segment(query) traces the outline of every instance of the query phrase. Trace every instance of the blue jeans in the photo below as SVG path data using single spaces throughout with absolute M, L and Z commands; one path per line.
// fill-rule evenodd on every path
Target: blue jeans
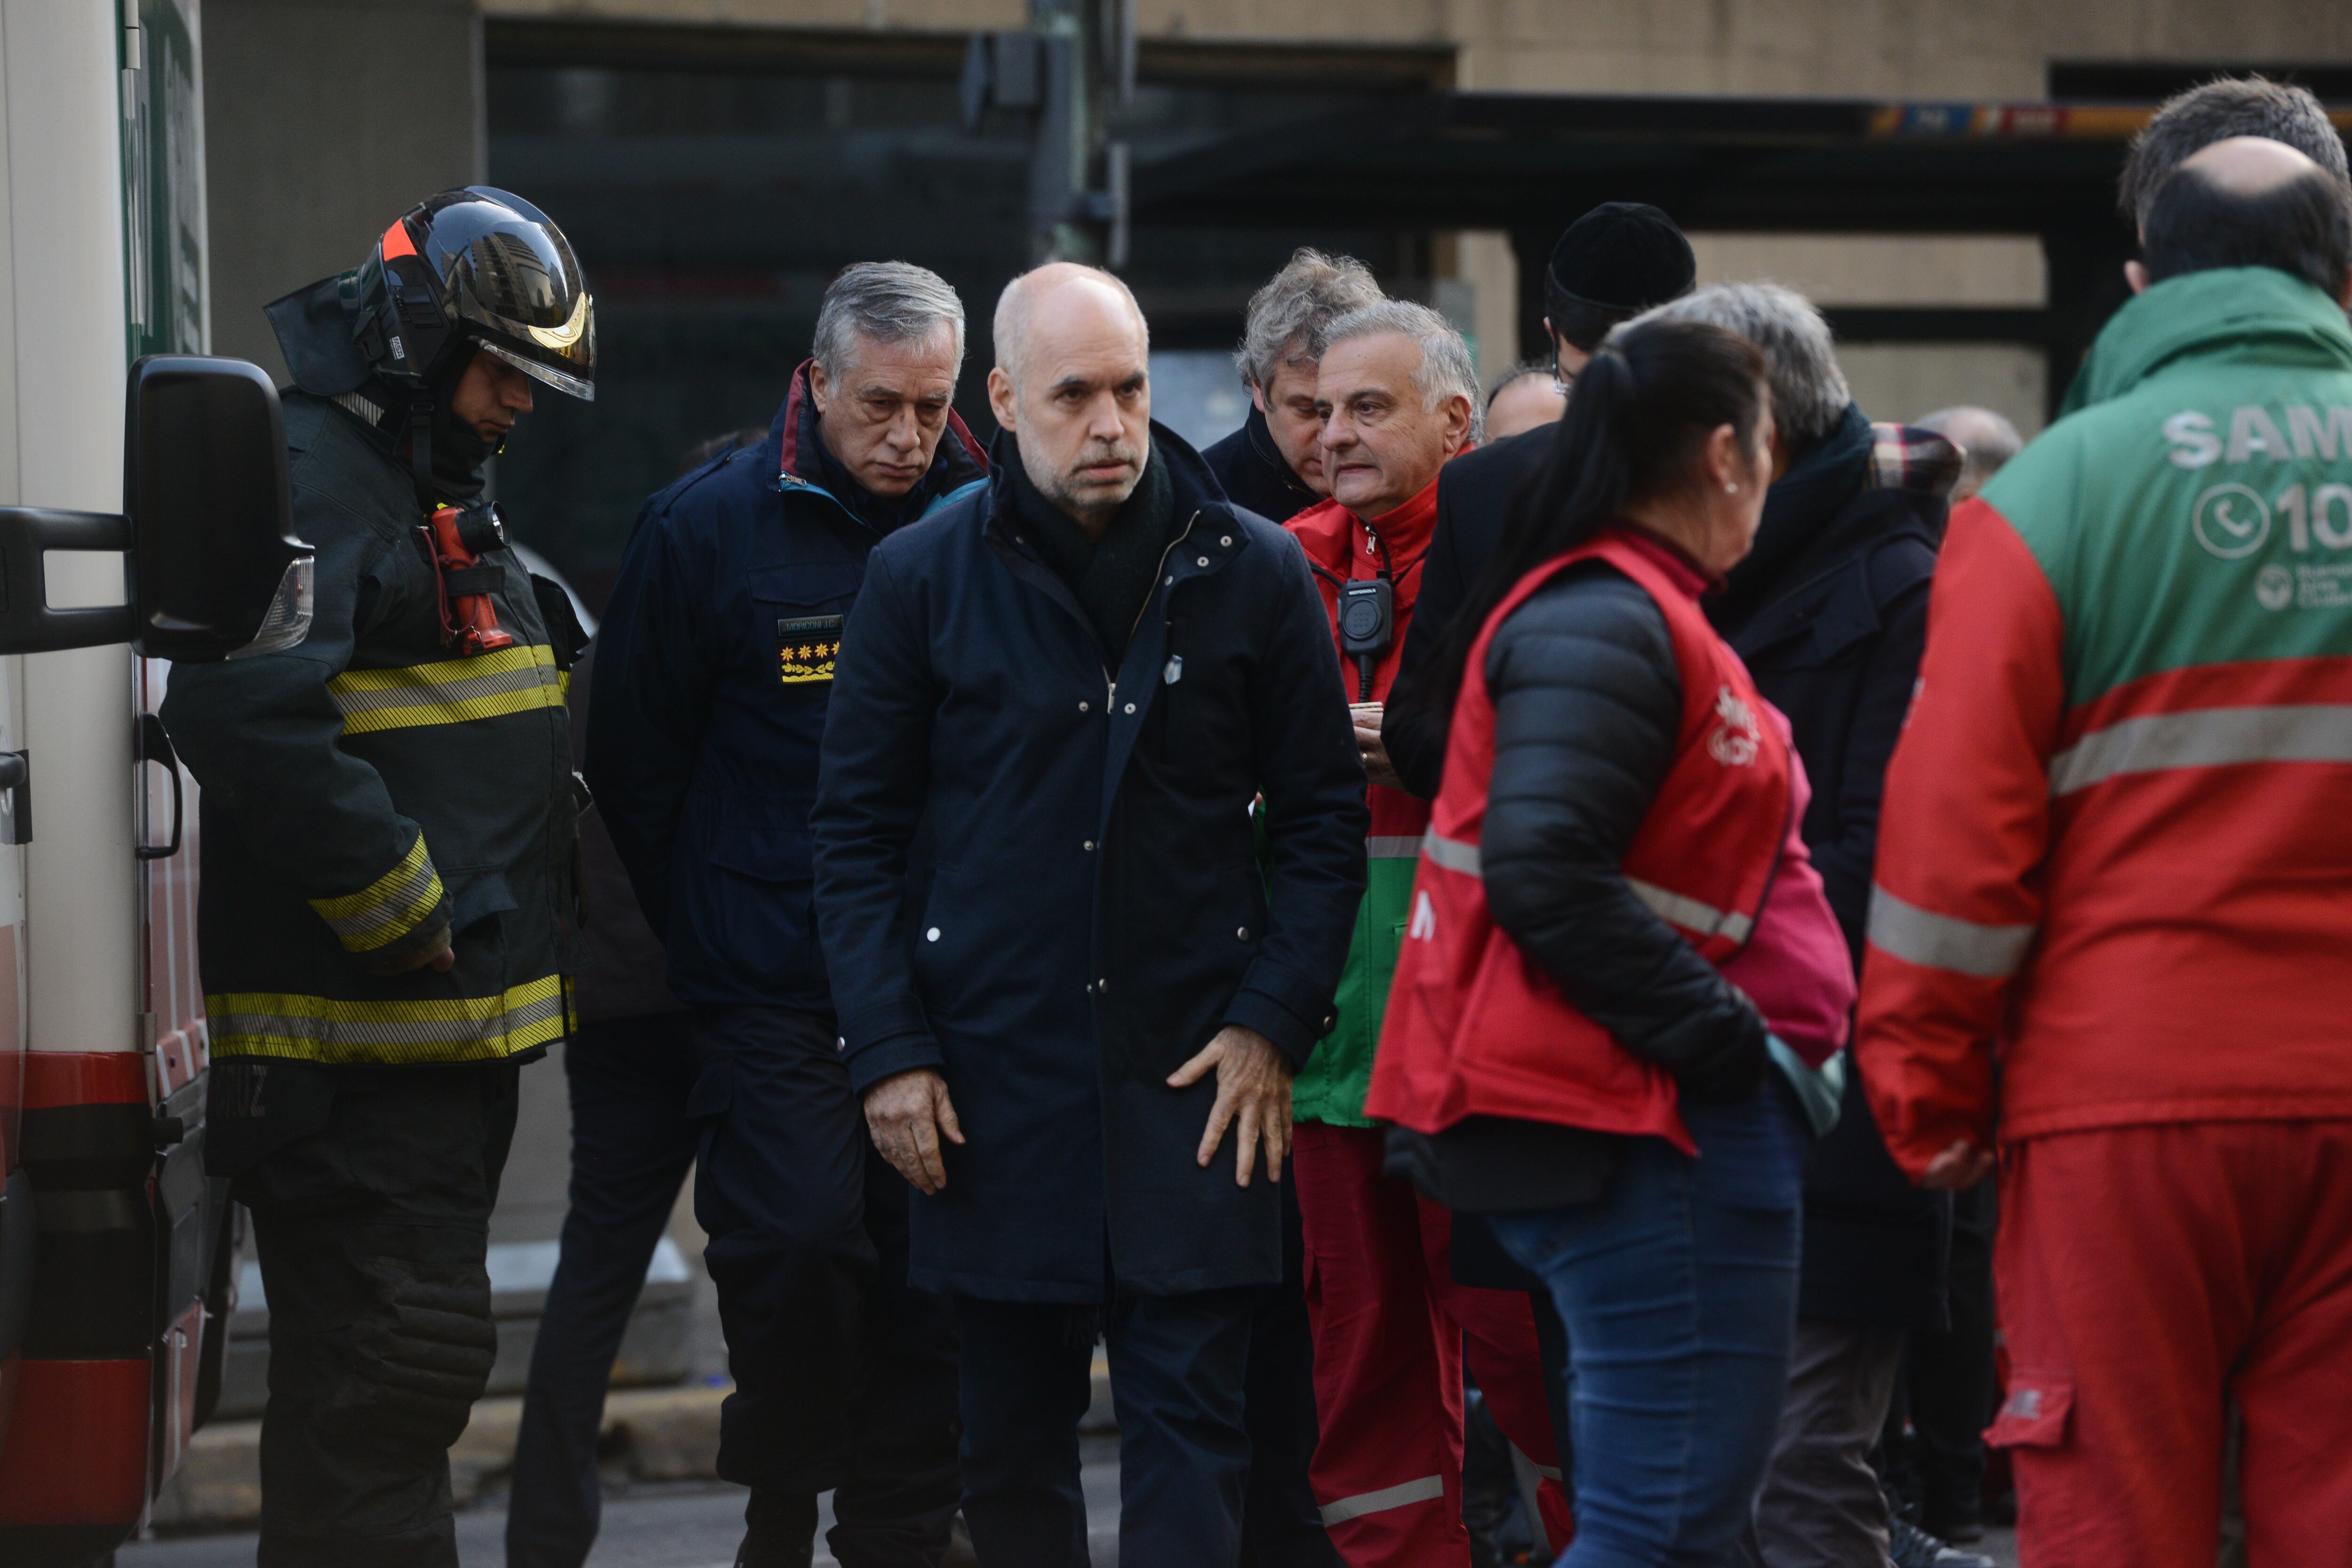
M 1789 1375 L 1799 1276 L 1801 1175 L 1810 1137 L 1792 1095 L 1775 1072 L 1754 1100 L 1736 1106 L 1685 1106 L 1685 1121 L 1701 1153 L 1694 1160 L 1658 1138 L 1630 1139 L 1602 1196 L 1591 1204 L 1487 1218 L 1505 1250 L 1549 1286 L 1568 1331 L 1577 1534 L 1559 1568 L 1712 1568 L 1731 1563 L 1767 1461 Z

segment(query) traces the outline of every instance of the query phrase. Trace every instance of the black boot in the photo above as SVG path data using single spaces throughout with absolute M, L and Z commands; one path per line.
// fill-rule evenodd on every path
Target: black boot
M 747 1504 L 745 1514 L 747 1531 L 735 1559 L 735 1568 L 811 1568 L 814 1531 L 818 1518 L 818 1505 L 815 1496 L 753 1490 Z

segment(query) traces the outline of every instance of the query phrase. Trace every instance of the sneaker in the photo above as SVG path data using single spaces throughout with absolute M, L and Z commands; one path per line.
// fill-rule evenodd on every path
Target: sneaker
M 1979 1553 L 1958 1550 L 1897 1516 L 1891 1521 L 1890 1557 L 1896 1568 L 1998 1568 L 1992 1559 Z

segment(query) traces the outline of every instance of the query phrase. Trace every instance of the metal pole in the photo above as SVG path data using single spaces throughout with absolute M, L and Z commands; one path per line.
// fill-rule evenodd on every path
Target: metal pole
M 1093 188 L 1102 146 L 1106 110 L 1102 62 L 1102 0 L 1031 0 L 1032 26 L 1045 46 L 1048 79 L 1039 127 L 1032 188 L 1032 255 L 1035 260 L 1064 259 L 1100 264 L 1107 258 L 1107 225 L 1083 209 L 1083 195 Z

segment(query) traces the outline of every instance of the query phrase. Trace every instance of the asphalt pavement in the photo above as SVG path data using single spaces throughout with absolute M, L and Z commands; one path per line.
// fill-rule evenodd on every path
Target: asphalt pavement
M 729 1568 L 741 1534 L 742 1489 L 719 1483 L 638 1484 L 607 1491 L 598 1539 L 586 1568 Z M 117 1568 L 252 1568 L 257 1541 L 251 1532 L 152 1540 L 125 1546 L 118 1555 Z M 1106 1435 L 1083 1439 L 1090 1552 L 1095 1568 L 1117 1568 L 1118 1467 L 1116 1439 Z M 500 1499 L 457 1515 L 457 1537 L 462 1568 L 503 1568 L 506 1514 Z M 2000 1568 L 2015 1568 L 2012 1532 L 1998 1530 L 1973 1549 L 1991 1556 Z M 824 1550 L 823 1531 L 832 1524 L 829 1506 L 820 1525 L 816 1568 L 833 1568 L 834 1559 Z
M 597 1542 L 586 1568 L 729 1568 L 742 1533 L 743 1489 L 722 1483 L 635 1484 L 607 1489 Z M 117 1568 L 253 1568 L 257 1540 L 251 1531 L 153 1539 L 127 1545 L 117 1555 Z M 1083 1480 L 1088 1508 L 1090 1552 L 1096 1568 L 1116 1568 L 1118 1471 L 1116 1438 L 1107 1435 L 1082 1438 Z M 462 1568 L 503 1568 L 506 1517 L 502 1495 L 457 1515 L 457 1534 Z M 824 1549 L 824 1532 L 832 1524 L 829 1500 L 820 1521 L 816 1568 L 833 1568 L 835 1561 Z

